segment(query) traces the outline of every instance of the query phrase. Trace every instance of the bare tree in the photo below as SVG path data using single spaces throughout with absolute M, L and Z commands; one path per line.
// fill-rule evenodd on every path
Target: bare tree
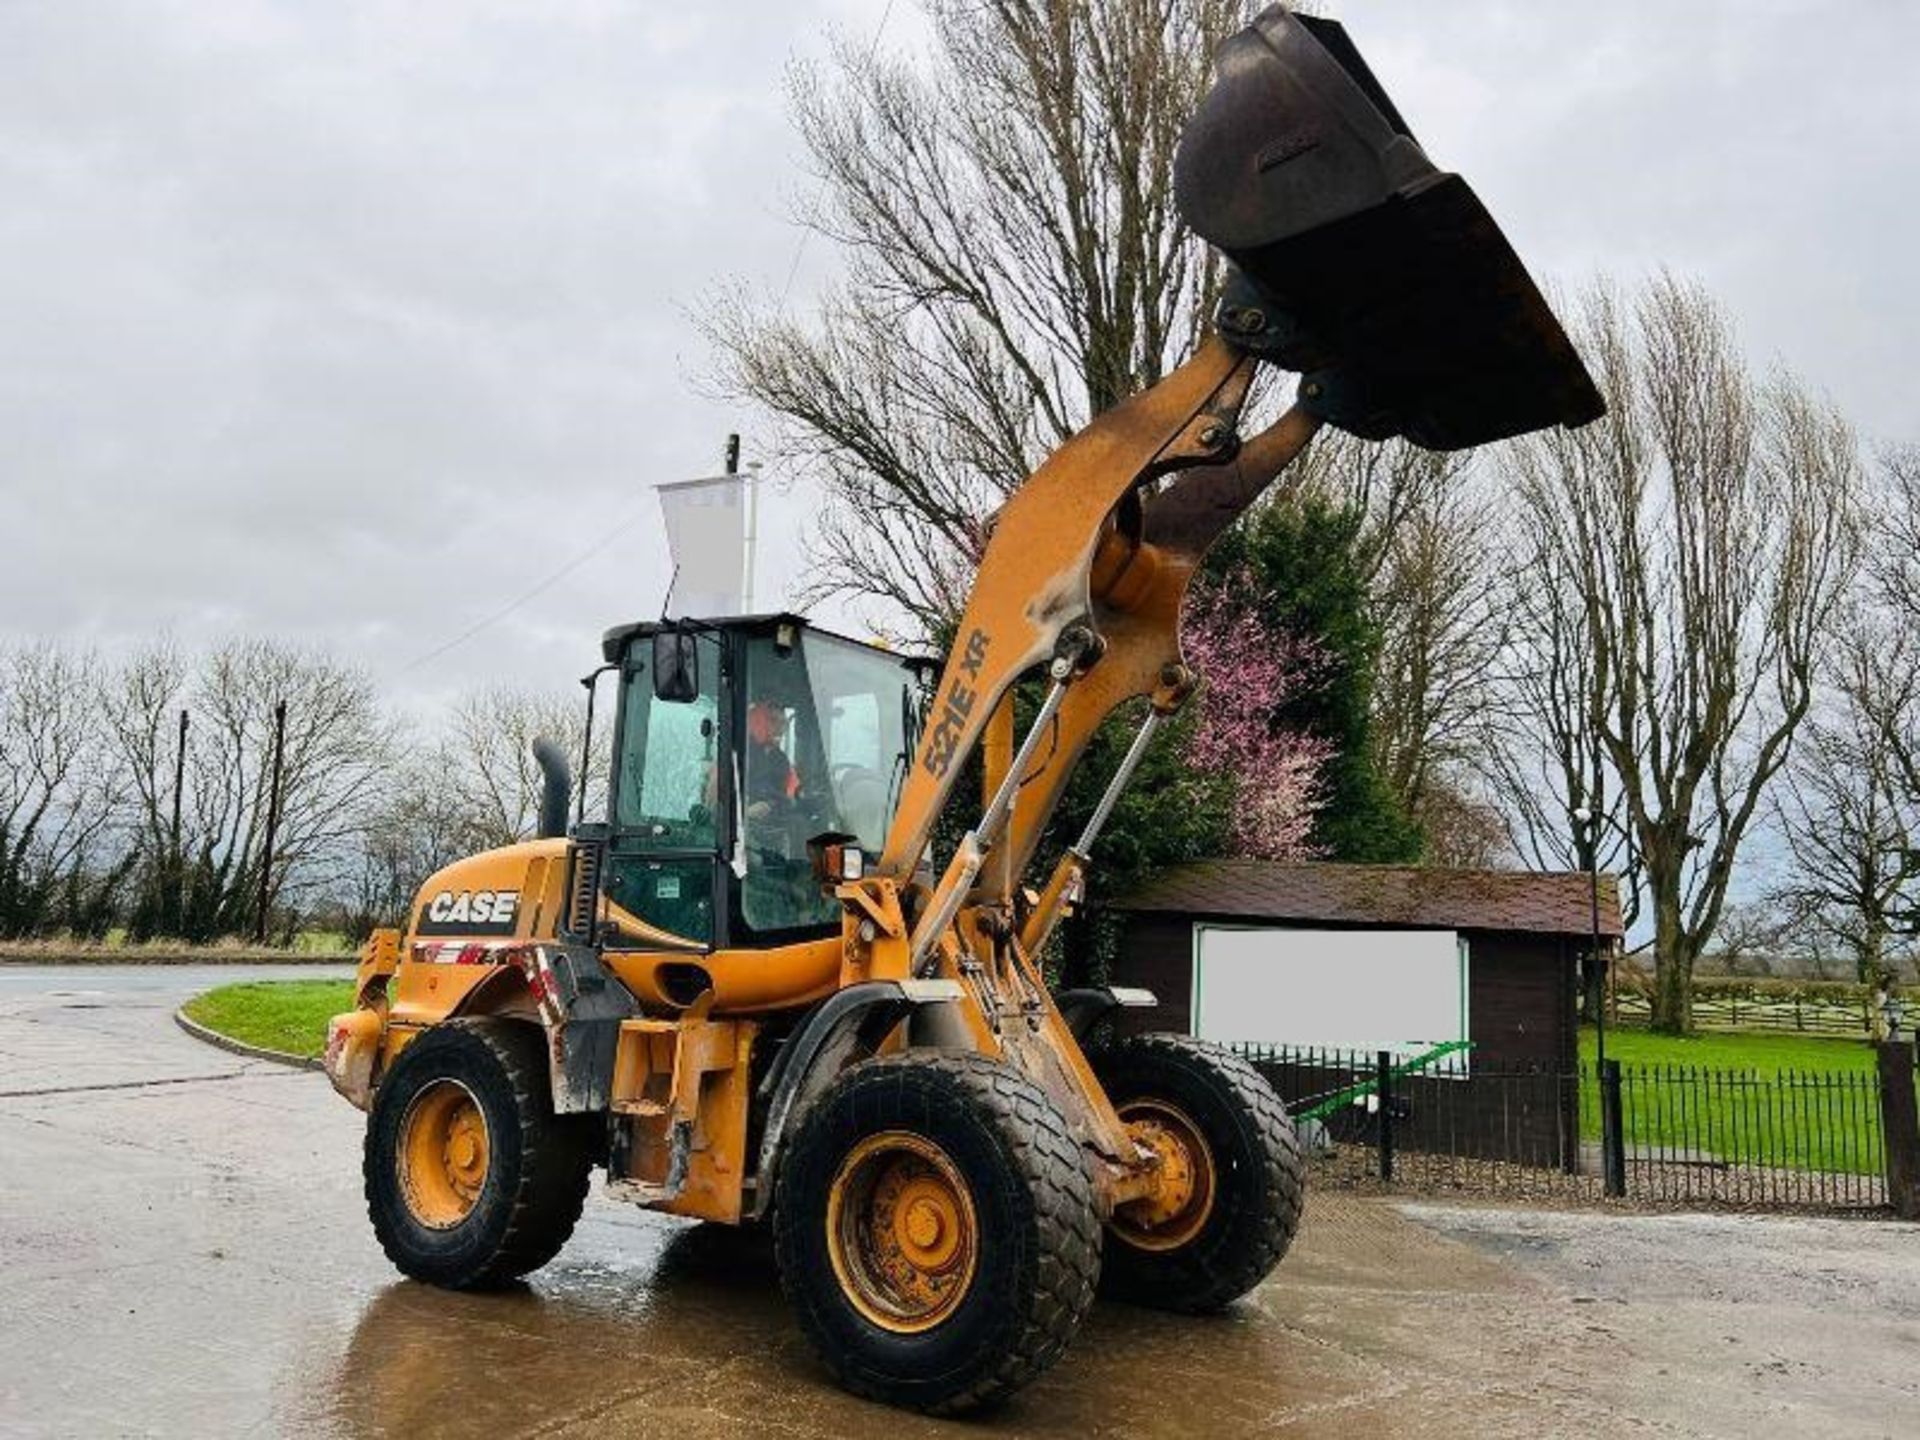
M 1920 809 L 1920 688 L 1911 671 L 1920 664 L 1920 445 L 1893 449 L 1884 456 L 1874 514 L 1873 540 L 1869 552 L 1867 604 L 1871 609 L 1880 639 L 1870 644 L 1875 673 L 1873 713 L 1878 724 L 1877 739 L 1908 808 Z
M 1450 519 L 1460 514 L 1462 491 L 1471 488 L 1474 452 L 1435 452 L 1397 438 L 1383 443 L 1363 440 L 1333 428 L 1322 432 L 1288 470 L 1288 492 L 1307 494 L 1316 493 L 1366 517 L 1356 548 L 1370 580 L 1378 580 L 1391 571 L 1395 546 L 1410 527 L 1435 518 Z
M 457 702 L 448 718 L 447 733 L 439 745 L 438 784 L 445 796 L 447 812 L 456 817 L 466 850 L 511 844 L 532 837 L 538 822 L 542 777 L 532 754 L 532 741 L 543 736 L 552 740 L 578 765 L 584 738 L 584 702 L 562 696 L 537 694 L 502 686 L 470 693 Z M 585 776 L 574 776 L 575 787 L 585 784 L 590 812 L 603 805 L 607 746 L 603 729 Z
M 170 639 L 163 637 L 129 655 L 103 683 L 101 709 L 116 758 L 125 776 L 121 823 L 129 846 L 140 868 L 140 894 L 129 911 L 135 934 L 184 934 L 185 870 L 185 834 L 174 827 L 176 777 L 182 773 L 177 715 L 187 708 L 189 680 L 186 662 Z M 180 786 L 182 819 L 184 825 L 184 786 Z
M 1701 957 L 1703 966 L 1716 961 L 1721 972 L 1729 976 L 1773 975 L 1779 962 L 1805 959 L 1807 931 L 1801 912 L 1776 891 L 1739 902 L 1729 901 L 1722 911 L 1711 951 Z
M 1512 561 L 1488 569 L 1488 585 L 1505 615 L 1503 652 L 1490 678 L 1475 762 L 1499 813 L 1508 845 L 1527 867 L 1548 870 L 1602 870 L 1616 875 L 1624 925 L 1631 929 L 1639 917 L 1641 868 L 1635 836 L 1594 708 L 1600 697 L 1594 645 L 1575 554 L 1562 544 L 1552 512 L 1528 509 L 1496 533 L 1513 551 Z
M 1429 470 L 1434 486 L 1384 534 L 1370 601 L 1382 636 L 1373 692 L 1373 732 L 1378 772 L 1423 829 L 1430 863 L 1489 864 L 1498 849 L 1498 819 L 1490 806 L 1475 793 L 1474 778 L 1491 690 L 1491 675 L 1502 651 L 1506 618 L 1487 576 L 1496 566 L 1494 500 L 1456 457 L 1438 457 Z
M 1574 784 L 1603 771 L 1619 789 L 1612 812 L 1640 865 L 1654 929 L 1657 1028 L 1690 1030 L 1693 964 L 1717 925 L 1742 844 L 1812 702 L 1816 673 L 1858 556 L 1856 505 L 1860 466 L 1853 432 L 1841 417 L 1787 376 L 1757 383 L 1749 374 L 1718 305 L 1696 284 L 1662 276 L 1626 302 L 1607 284 L 1592 286 L 1580 304 L 1579 338 L 1611 407 L 1606 418 L 1580 430 L 1536 434 L 1505 452 L 1532 548 L 1515 583 L 1524 596 L 1571 594 L 1577 623 L 1561 630 L 1558 599 L 1546 603 L 1547 629 L 1523 631 L 1518 671 L 1547 675 L 1548 732 L 1590 730 L 1601 764 L 1562 768 L 1558 779 Z M 1564 644 L 1581 647 L 1575 659 L 1554 652 Z
M 1912 711 L 1920 682 L 1909 638 L 1863 630 L 1853 635 L 1825 712 L 1812 717 L 1797 747 L 1776 807 L 1794 860 L 1792 875 L 1779 892 L 1782 901 L 1837 942 L 1853 957 L 1855 978 L 1870 985 L 1889 975 L 1891 942 L 1911 924 L 1910 888 L 1920 873 L 1920 852 L 1915 849 L 1917 815 L 1899 772 L 1898 742 L 1891 743 Z
M 1523 513 L 1517 523 L 1495 527 L 1496 542 L 1512 545 L 1514 559 L 1487 568 L 1488 588 L 1504 615 L 1501 656 L 1488 676 L 1472 764 L 1491 799 L 1509 851 L 1531 869 L 1610 872 L 1625 928 L 1630 931 L 1639 919 L 1642 876 L 1636 837 L 1625 810 L 1624 795 L 1590 711 L 1595 696 L 1595 676 L 1585 608 L 1565 566 L 1568 558 L 1532 516 Z M 1596 963 L 1583 968 L 1581 1012 L 1586 1019 L 1597 1015 L 1604 1000 L 1602 967 Z
M 796 70 L 790 83 L 793 114 L 823 191 L 802 222 L 840 246 L 850 272 L 813 327 L 770 316 L 740 295 L 715 302 L 708 328 L 726 390 L 759 403 L 783 423 L 783 450 L 818 475 L 833 501 L 819 538 L 817 591 L 874 600 L 926 633 L 957 612 L 980 542 L 980 523 L 1048 452 L 1092 417 L 1158 378 L 1189 349 L 1210 308 L 1216 269 L 1207 249 L 1187 232 L 1172 203 L 1172 153 L 1205 86 L 1213 47 L 1244 19 L 1242 0 L 929 0 L 933 53 L 924 67 L 841 42 L 829 66 Z
M 376 926 L 403 924 L 411 902 L 430 875 L 487 843 L 476 838 L 471 816 L 463 811 L 460 797 L 444 783 L 444 754 L 414 752 L 401 761 L 383 786 L 383 793 L 362 828 L 354 860 L 336 883 L 335 921 L 351 942 L 362 941 Z
M 224 644 L 192 667 L 164 641 L 130 658 L 117 675 L 106 704 L 120 759 L 128 771 L 148 880 L 133 927 L 138 932 L 171 928 L 196 941 L 242 931 L 257 917 L 262 866 L 268 865 L 268 911 L 325 890 L 353 858 L 354 843 L 393 755 L 397 732 L 377 703 L 368 677 L 323 655 L 259 639 Z M 175 774 L 174 717 L 182 707 L 191 714 L 178 863 L 172 861 L 171 815 Z M 276 704 L 285 701 L 287 714 L 278 817 L 271 857 L 266 848 Z M 165 889 L 176 882 L 182 890 L 171 903 Z
M 1892 448 L 1881 457 L 1879 490 L 1876 496 L 1874 542 L 1869 551 L 1868 576 L 1873 604 L 1895 624 L 1903 624 L 1909 634 L 1920 627 L 1920 444 Z
M 1820 706 L 1788 772 L 1788 785 L 1776 808 L 1794 859 L 1793 872 L 1778 892 L 1781 901 L 1850 955 L 1855 978 L 1871 985 L 1896 974 L 1920 926 L 1920 710 L 1920 522 L 1911 509 L 1920 499 L 1920 452 L 1908 449 L 1887 454 L 1871 499 L 1875 520 L 1867 550 L 1867 580 L 1849 611 L 1847 632 Z
M 111 863 L 106 844 L 114 817 L 117 768 L 111 763 L 98 707 L 99 669 L 93 655 L 42 642 L 0 653 L 0 936 L 22 936 L 57 927 L 86 931 L 100 928 L 108 914 L 101 867 Z

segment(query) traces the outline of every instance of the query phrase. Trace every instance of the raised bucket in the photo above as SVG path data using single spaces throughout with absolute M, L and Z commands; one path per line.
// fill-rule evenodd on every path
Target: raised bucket
M 1451 451 L 1555 425 L 1579 426 L 1605 413 L 1602 399 L 1555 316 L 1487 210 L 1462 178 L 1432 164 L 1345 32 L 1336 22 L 1296 16 L 1276 4 L 1219 47 L 1214 84 L 1184 133 L 1176 161 L 1176 200 L 1186 221 L 1236 267 L 1220 309 L 1220 329 L 1234 343 L 1303 374 L 1300 402 L 1329 423 L 1372 440 L 1401 435 L 1428 448 Z

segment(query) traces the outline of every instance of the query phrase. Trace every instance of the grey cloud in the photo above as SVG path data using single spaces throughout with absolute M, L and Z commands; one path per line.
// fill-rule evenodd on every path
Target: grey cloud
M 869 35 L 885 0 L 707 6 L 626 3 L 425 5 L 9 0 L 0 9 L 0 468 L 11 519 L 0 531 L 0 634 L 65 633 L 116 645 L 166 625 L 190 641 L 246 629 L 321 641 L 366 665 L 415 706 L 492 677 L 558 685 L 591 665 L 600 628 L 658 605 L 666 558 L 650 518 L 497 627 L 418 671 L 405 663 L 502 604 L 649 501 L 648 484 L 711 469 L 722 433 L 748 422 L 690 384 L 706 363 L 685 307 L 733 277 L 779 288 L 795 251 L 784 200 L 806 183 L 784 115 L 780 75 L 794 53 L 817 53 L 827 25 Z M 1755 353 L 1780 356 L 1827 387 L 1872 435 L 1920 439 L 1908 350 L 1920 316 L 1908 270 L 1920 101 L 1906 70 L 1920 43 L 1920 7 L 1899 3 L 1461 4 L 1338 7 L 1438 159 L 1469 174 L 1536 268 L 1565 276 L 1666 264 L 1700 273 L 1728 298 Z M 768 487 L 766 586 L 791 585 L 810 497 Z M 908 44 L 920 21 L 901 3 L 887 36 Z M 828 274 L 832 256 L 814 242 L 802 275 Z

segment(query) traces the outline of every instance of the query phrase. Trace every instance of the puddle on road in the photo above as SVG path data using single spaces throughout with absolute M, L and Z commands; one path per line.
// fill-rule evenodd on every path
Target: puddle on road
M 618 1433 L 670 1434 L 679 1440 L 765 1429 L 801 1435 L 912 1437 L 968 1429 L 860 1401 L 837 1389 L 809 1351 L 787 1313 L 766 1236 L 712 1225 L 665 1231 L 618 1229 L 656 1252 L 636 1258 L 605 1255 L 607 1231 L 535 1277 L 535 1284 L 497 1295 L 465 1295 L 397 1281 L 369 1301 L 324 1387 L 316 1394 L 313 1375 L 288 1378 L 296 1429 L 355 1437 Z M 993 1415 L 991 1428 L 1031 1436 L 1242 1434 L 1298 1407 L 1316 1407 L 1381 1388 L 1385 1373 L 1299 1335 L 1256 1299 L 1219 1318 L 1182 1317 L 1102 1304 L 1054 1370 Z

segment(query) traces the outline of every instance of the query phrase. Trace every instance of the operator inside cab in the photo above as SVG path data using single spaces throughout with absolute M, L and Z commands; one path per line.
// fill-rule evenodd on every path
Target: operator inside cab
M 814 874 L 806 842 L 829 830 L 852 833 L 870 854 L 880 849 L 912 754 L 914 721 L 922 696 L 921 663 L 813 629 L 796 618 L 748 619 L 686 632 L 684 660 L 660 658 L 672 650 L 648 625 L 623 650 L 622 696 L 609 810 L 614 834 L 604 883 L 609 899 L 641 924 L 693 946 L 775 942 L 826 935 L 840 923 L 840 905 Z M 677 668 L 665 684 L 655 671 L 670 661 Z
M 747 745 L 744 782 L 748 821 L 764 821 L 790 813 L 798 801 L 802 788 L 800 776 L 781 744 L 788 725 L 787 710 L 772 701 L 763 699 L 751 704 L 747 717 Z
M 818 796 L 811 793 L 789 751 L 810 752 L 814 737 L 803 733 L 802 710 L 763 688 L 747 707 L 741 778 L 747 865 L 743 888 L 743 914 L 755 929 L 779 929 L 820 923 L 832 915 L 830 904 L 821 893 L 805 851 L 805 838 L 824 825 Z

